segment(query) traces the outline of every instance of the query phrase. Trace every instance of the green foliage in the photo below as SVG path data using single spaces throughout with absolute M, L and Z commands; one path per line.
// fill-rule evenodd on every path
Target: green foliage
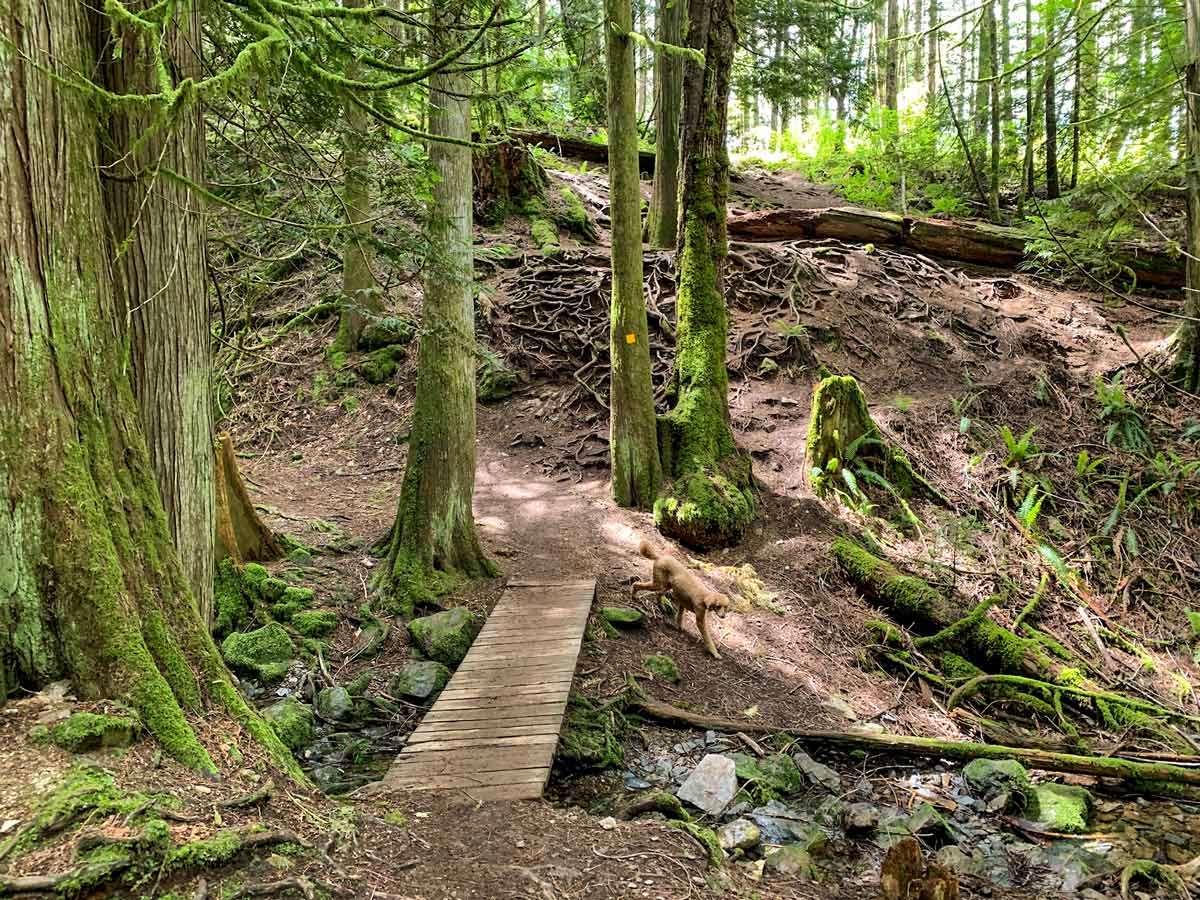
M 1100 406 L 1099 419 L 1108 424 L 1105 434 L 1106 443 L 1114 447 L 1140 453 L 1148 452 L 1152 447 L 1141 412 L 1128 400 L 1120 372 L 1109 381 L 1098 377 L 1096 381 L 1096 400 Z

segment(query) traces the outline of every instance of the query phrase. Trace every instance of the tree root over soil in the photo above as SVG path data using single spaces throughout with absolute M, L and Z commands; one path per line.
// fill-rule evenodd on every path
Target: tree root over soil
M 1153 735 L 1182 751 L 1191 750 L 1171 726 L 1175 724 L 1196 725 L 1200 720 L 1157 703 L 1109 690 L 1094 680 L 1087 662 L 1072 657 L 1058 642 L 1025 625 L 1026 638 L 1018 635 L 987 616 L 992 598 L 971 609 L 921 579 L 901 574 L 892 564 L 873 555 L 849 538 L 836 538 L 831 547 L 832 555 L 849 579 L 867 598 L 902 624 L 931 636 L 913 641 L 913 647 L 925 651 L 937 648 L 940 672 L 927 672 L 913 665 L 913 654 L 903 650 L 885 650 L 885 658 L 951 691 L 947 706 L 951 709 L 985 689 L 1009 702 L 1016 702 L 1056 723 L 1067 735 L 1079 736 L 1071 713 L 1086 714 L 1111 731 L 1139 730 Z M 884 644 L 893 648 L 905 645 L 904 639 L 892 625 L 877 622 Z
M 917 758 L 944 759 L 965 763 L 975 759 L 1014 759 L 1029 767 L 1043 771 L 1078 774 L 1130 781 L 1149 787 L 1156 785 L 1179 785 L 1200 786 L 1200 770 L 1163 763 L 1142 762 L 1115 757 L 1089 756 L 1028 748 L 949 741 L 901 735 L 789 729 L 757 722 L 726 719 L 686 710 L 649 698 L 630 697 L 631 706 L 642 714 L 671 724 L 727 732 L 780 733 L 807 747 L 821 747 L 843 751 L 852 750 Z

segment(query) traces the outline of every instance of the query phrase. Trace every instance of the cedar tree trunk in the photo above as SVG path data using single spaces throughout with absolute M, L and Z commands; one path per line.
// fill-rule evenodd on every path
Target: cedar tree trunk
M 677 240 L 679 176 L 679 131 L 683 84 L 684 60 L 677 54 L 659 50 L 655 57 L 655 73 L 656 161 L 646 229 L 647 239 L 653 248 L 674 249 Z M 678 45 L 682 44 L 687 0 L 667 0 L 658 11 L 658 37 L 660 42 Z

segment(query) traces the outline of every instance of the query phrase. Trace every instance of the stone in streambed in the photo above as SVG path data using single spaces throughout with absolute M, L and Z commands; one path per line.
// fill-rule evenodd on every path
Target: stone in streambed
M 237 672 L 258 678 L 266 684 L 280 680 L 290 667 L 296 652 L 295 646 L 285 630 L 276 622 L 251 631 L 231 634 L 222 642 L 221 651 L 226 663 Z
M 718 754 L 708 754 L 702 759 L 677 792 L 677 797 L 711 815 L 719 815 L 732 800 L 737 790 L 736 766 L 732 759 Z
M 836 793 L 841 790 L 841 780 L 837 772 L 825 765 L 816 761 L 801 750 L 793 754 L 793 759 L 800 771 L 813 783 L 822 787 L 831 792 Z
M 273 729 L 282 742 L 291 750 L 296 751 L 311 743 L 314 738 L 314 717 L 311 708 L 291 696 L 264 708 L 261 712 L 263 717 Z
M 479 618 L 465 607 L 458 607 L 412 620 L 407 626 L 410 637 L 427 657 L 448 666 L 457 666 L 465 657 L 481 626 Z
M 395 696 L 418 700 L 424 700 L 440 691 L 449 681 L 451 674 L 449 669 L 441 663 L 431 660 L 410 661 L 395 675 L 390 684 L 390 693 Z
M 789 845 L 780 848 L 766 857 L 765 870 L 784 877 L 812 881 L 817 880 L 819 874 L 809 853 L 801 847 L 796 845 Z
M 755 823 L 745 818 L 739 818 L 719 828 L 717 832 L 719 841 L 722 848 L 728 850 L 738 849 L 747 850 L 757 846 L 761 840 L 761 831 Z
M 345 687 L 339 686 L 322 689 L 317 695 L 315 701 L 316 710 L 321 719 L 330 722 L 344 722 L 353 718 L 354 712 L 354 702 L 350 693 Z
M 1030 783 L 1028 773 L 1018 761 L 1007 759 L 996 760 L 984 759 L 974 759 L 963 768 L 963 779 L 971 794 L 986 803 L 988 809 L 997 811 L 1021 806 L 1030 793 Z M 1020 798 L 1015 804 L 1012 799 L 1013 794 Z
M 1026 815 L 1044 830 L 1058 833 L 1081 834 L 1086 832 L 1092 803 L 1091 793 L 1081 786 L 1050 783 L 1034 785 L 1026 805 Z

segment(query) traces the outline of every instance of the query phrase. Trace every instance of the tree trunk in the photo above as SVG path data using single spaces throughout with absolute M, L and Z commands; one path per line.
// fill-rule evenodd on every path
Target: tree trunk
M 694 547 L 709 547 L 736 542 L 754 516 L 749 457 L 738 452 L 729 421 L 726 352 L 727 327 L 724 286 L 724 264 L 727 253 L 726 214 L 729 180 L 729 162 L 726 147 L 726 124 L 731 66 L 736 39 L 734 0 L 691 0 L 688 11 L 687 45 L 704 53 L 705 63 L 686 62 L 681 143 L 682 158 L 679 271 L 675 368 L 675 405 L 662 425 L 665 468 L 675 480 L 670 491 L 655 504 L 655 520 L 662 532 Z
M 913 64 L 912 77 L 914 81 L 919 82 L 923 81 L 925 77 L 925 59 L 922 48 L 918 39 L 914 45 L 912 54 L 913 58 Z M 913 0 L 914 32 L 920 35 L 923 31 L 924 0 Z
M 150 53 L 157 45 L 122 29 L 116 34 L 84 4 L 51 5 L 30 0 L 10 0 L 0 16 L 0 194 L 0 347 L 0 497 L 5 513 L 0 520 L 0 698 L 19 686 L 31 689 L 67 677 L 80 698 L 120 697 L 130 704 L 167 752 L 194 769 L 216 771 L 187 719 L 211 707 L 224 708 L 296 776 L 300 771 L 279 741 L 238 695 L 202 619 L 174 545 L 125 358 L 122 323 L 127 315 L 125 295 L 109 262 L 117 255 L 106 225 L 123 213 L 105 206 L 99 171 L 102 150 L 127 136 L 124 122 L 107 138 L 93 97 L 64 83 L 105 68 L 113 47 L 123 46 L 141 84 L 155 69 Z M 162 306 L 185 307 L 187 290 L 177 277 L 163 283 Z M 197 145 L 180 141 L 176 148 L 187 171 L 198 172 Z M 167 231 L 176 214 L 166 222 L 144 217 L 139 228 Z M 169 364 L 162 356 L 143 356 L 137 366 Z M 211 518 L 200 543 L 212 553 Z M 167 215 L 154 199 L 143 212 Z M 161 45 L 168 54 L 181 44 L 171 39 Z M 206 483 L 211 491 L 212 462 L 207 456 Z M 209 448 L 210 435 L 195 435 Z M 188 237 L 171 232 L 172 243 Z
M 346 226 L 343 236 L 343 282 L 338 331 L 334 343 L 335 364 L 341 363 L 335 356 L 357 350 L 362 330 L 372 315 L 378 315 L 381 308 L 377 285 L 373 274 L 370 248 L 372 207 L 371 202 L 371 160 L 368 148 L 370 122 L 368 113 L 347 98 L 344 102 L 342 128 L 343 168 L 343 204 Z M 346 65 L 346 78 L 353 79 L 360 77 L 360 67 L 355 61 Z M 363 6 L 363 0 L 342 0 L 346 8 L 357 8 Z
M 939 55 L 939 32 L 937 28 L 939 13 L 938 0 L 929 0 L 928 19 L 928 29 L 927 67 L 926 74 L 927 79 L 926 96 L 927 115 L 932 113 L 936 109 L 938 92 L 937 87 L 937 75 Z
M 177 181 L 160 175 L 137 177 L 161 165 L 199 183 L 204 177 L 203 121 L 195 105 L 180 117 L 176 127 L 140 141 L 154 117 L 145 111 L 113 111 L 102 146 L 104 199 L 114 246 L 119 248 L 114 276 L 128 312 L 120 320 L 129 328 L 131 377 L 169 529 L 185 574 L 205 622 L 211 618 L 215 561 L 212 542 L 214 515 L 211 362 L 203 198 Z M 136 36 L 125 35 L 125 52 L 105 59 L 102 76 L 106 87 L 117 94 L 156 91 L 156 77 L 145 54 L 136 51 Z M 165 34 L 166 48 L 179 79 L 201 76 L 199 2 Z
M 1188 255 L 1186 260 L 1183 311 L 1188 318 L 1180 327 L 1175 337 L 1174 379 L 1188 391 L 1195 392 L 1200 388 L 1200 247 L 1200 0 L 1185 0 L 1186 33 L 1185 102 L 1185 122 L 1188 150 L 1186 169 Z
M 993 222 L 1000 223 L 1000 205 L 1001 119 L 999 70 L 998 33 L 994 1 L 990 0 L 985 8 L 988 31 L 988 43 L 990 54 L 989 75 L 992 79 L 989 84 L 991 157 L 990 162 L 989 205 L 990 216 Z
M 899 5 L 898 0 L 888 0 L 887 7 L 887 38 L 884 104 L 887 108 L 894 111 L 898 109 L 899 69 L 899 40 L 900 36 L 899 15 Z
M 1055 76 L 1056 54 L 1054 47 L 1055 35 L 1055 12 L 1052 0 L 1045 13 L 1046 17 L 1045 29 L 1046 51 L 1043 62 L 1045 69 L 1044 89 L 1046 194 L 1048 199 L 1056 199 L 1061 195 L 1058 166 L 1058 135 L 1057 85 Z
M 978 54 L 976 68 L 977 81 L 975 89 L 973 138 L 980 143 L 988 132 L 988 125 L 990 121 L 990 93 L 992 72 L 992 44 L 993 30 L 990 23 L 994 15 L 994 3 L 990 0 L 984 5 L 980 13 L 977 29 L 978 39 Z
M 612 278 L 610 344 L 611 370 L 610 451 L 613 497 L 620 506 L 650 508 L 663 478 L 658 449 L 646 308 L 644 296 L 640 206 L 640 186 L 637 159 L 638 138 L 634 90 L 634 51 L 630 0 L 605 0 L 608 68 L 608 118 L 610 203 L 612 226 Z
M 433 187 L 427 231 L 434 258 L 424 282 L 424 299 L 415 404 L 405 473 L 387 561 L 381 576 L 381 586 L 391 609 L 410 616 L 416 603 L 428 602 L 451 587 L 456 577 L 477 578 L 495 574 L 496 568 L 486 559 L 476 533 L 472 507 L 476 464 L 475 355 L 472 225 L 472 155 L 470 147 L 433 140 L 429 148 L 430 161 L 439 178 Z M 471 135 L 470 78 L 465 74 L 440 71 L 430 78 L 430 133 L 467 142 Z M 432 33 L 441 41 L 434 53 L 446 52 L 463 16 L 434 4 Z
M 216 516 L 216 561 L 231 557 L 239 566 L 250 561 L 261 562 L 280 558 L 284 551 L 278 537 L 263 523 L 256 510 L 239 471 L 231 437 L 227 432 L 217 437 L 215 454 Z
M 1034 148 L 1036 137 L 1035 127 L 1039 117 L 1033 86 L 1033 63 L 1031 59 L 1033 51 L 1032 11 L 1034 0 L 1025 0 L 1025 52 L 1027 60 L 1025 71 L 1025 89 L 1026 119 L 1022 198 L 1032 196 L 1035 188 Z
M 673 249 L 677 242 L 679 174 L 679 130 L 683 83 L 683 60 L 677 54 L 660 52 L 655 56 L 655 85 L 656 147 L 653 185 L 646 229 L 648 244 L 657 249 Z M 658 9 L 658 36 L 660 41 L 678 46 L 682 43 L 687 0 L 665 0 Z

